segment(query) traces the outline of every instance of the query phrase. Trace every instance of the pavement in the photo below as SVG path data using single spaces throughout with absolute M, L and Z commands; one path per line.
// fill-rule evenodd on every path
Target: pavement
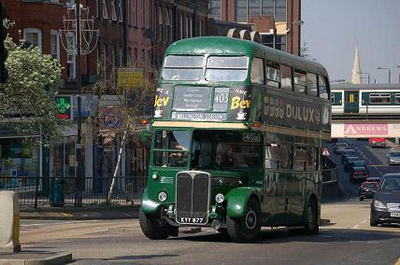
M 131 206 L 120 206 L 116 207 L 110 206 L 94 206 L 72 207 L 55 207 L 47 206 L 36 208 L 20 206 L 20 219 L 40 219 L 63 220 L 82 220 L 105 219 L 123 219 L 138 218 L 138 214 L 140 206 L 138 205 L 133 205 Z

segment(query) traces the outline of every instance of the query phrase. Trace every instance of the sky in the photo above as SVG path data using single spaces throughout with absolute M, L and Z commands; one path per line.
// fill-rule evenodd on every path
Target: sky
M 351 74 L 353 66 L 356 45 L 358 45 L 361 70 L 364 73 L 370 73 L 370 83 L 389 83 L 388 70 L 378 70 L 377 67 L 391 68 L 391 83 L 399 83 L 400 63 L 400 0 L 302 0 L 301 16 L 304 23 L 301 29 L 301 47 L 305 45 L 308 49 L 308 53 L 327 69 L 331 81 L 345 79 L 348 83 L 351 79 Z M 367 83 L 367 79 L 362 79 L 363 83 Z M 361 76 L 367 78 L 367 74 Z

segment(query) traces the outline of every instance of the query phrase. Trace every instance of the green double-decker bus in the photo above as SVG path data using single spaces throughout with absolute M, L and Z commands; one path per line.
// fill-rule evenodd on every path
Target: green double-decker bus
M 330 92 L 327 72 L 320 64 L 246 40 L 223 37 L 198 37 L 175 42 L 166 50 L 154 104 L 154 114 L 151 132 L 151 148 L 148 184 L 143 196 L 140 212 L 140 225 L 143 232 L 149 239 L 162 239 L 178 235 L 179 226 L 211 226 L 217 230 L 226 233 L 236 242 L 253 242 L 262 226 L 302 226 L 307 233 L 315 233 L 319 231 L 321 189 L 322 181 L 321 153 L 326 141 L 330 139 L 330 123 L 331 111 Z

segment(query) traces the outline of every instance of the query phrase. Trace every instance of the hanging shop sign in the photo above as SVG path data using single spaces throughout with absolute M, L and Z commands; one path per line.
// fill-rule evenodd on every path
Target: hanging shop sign
M 57 119 L 63 120 L 67 120 L 72 119 L 72 104 L 71 96 L 60 95 L 56 95 L 58 96 L 55 96 L 55 101 L 57 112 Z

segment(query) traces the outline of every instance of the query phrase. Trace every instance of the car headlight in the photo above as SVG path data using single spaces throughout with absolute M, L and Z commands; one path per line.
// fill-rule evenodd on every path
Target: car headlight
M 378 200 L 374 200 L 373 204 L 375 208 L 382 208 L 386 209 L 387 208 L 385 203 L 382 202 Z
M 167 193 L 163 191 L 161 191 L 158 195 L 158 197 L 159 201 L 163 202 L 167 200 Z
M 219 204 L 224 202 L 224 198 L 225 199 L 223 194 L 219 193 L 215 196 L 215 199 L 218 204 L 219 202 Z

